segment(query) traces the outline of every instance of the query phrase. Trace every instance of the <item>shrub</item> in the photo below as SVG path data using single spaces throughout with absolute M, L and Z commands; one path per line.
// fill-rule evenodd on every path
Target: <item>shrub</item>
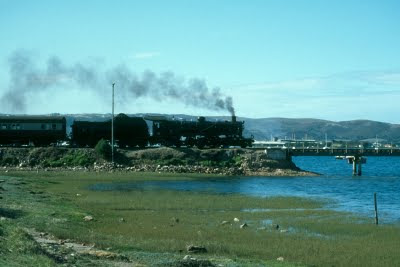
M 83 151 L 75 151 L 71 153 L 66 155 L 62 160 L 65 165 L 74 166 L 87 166 L 93 164 L 94 160 L 94 159 L 89 156 L 88 154 Z
M 112 152 L 111 149 L 112 149 L 110 145 L 106 140 L 102 139 L 97 143 L 96 147 L 95 145 L 95 150 L 98 155 L 104 159 L 110 159 L 111 157 Z
M 59 159 L 45 159 L 42 164 L 45 167 L 58 167 L 67 166 L 71 167 L 76 166 L 88 166 L 94 163 L 94 159 L 89 156 L 91 155 L 89 155 L 83 151 L 75 150 L 77 151 L 73 150 L 69 152 L 68 152 L 65 156 Z
M 242 161 L 241 156 L 237 155 L 233 157 L 232 160 L 234 165 L 239 166 L 240 166 Z

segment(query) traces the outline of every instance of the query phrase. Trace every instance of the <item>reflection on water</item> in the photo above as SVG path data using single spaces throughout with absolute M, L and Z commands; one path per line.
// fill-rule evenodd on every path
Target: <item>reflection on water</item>
M 242 179 L 239 177 L 231 179 L 196 180 L 186 181 L 154 181 L 123 183 L 97 184 L 90 186 L 90 190 L 111 191 L 167 189 L 172 190 L 221 193 L 238 193 L 247 195 L 264 197 L 269 196 L 293 196 L 319 198 L 327 198 L 336 203 L 328 208 L 338 210 L 355 212 L 370 217 L 374 217 L 374 209 L 373 194 L 377 191 L 380 221 L 387 222 L 400 222 L 400 157 L 369 157 L 366 165 L 363 166 L 363 177 L 351 177 L 351 166 L 342 160 L 336 160 L 332 157 L 298 157 L 293 160 L 300 168 L 324 174 L 319 177 L 258 177 Z

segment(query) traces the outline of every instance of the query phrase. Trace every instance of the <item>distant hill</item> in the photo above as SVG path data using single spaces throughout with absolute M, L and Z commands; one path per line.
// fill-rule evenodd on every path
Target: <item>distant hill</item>
M 253 134 L 256 140 L 261 140 L 270 139 L 271 136 L 283 138 L 285 137 L 290 138 L 294 135 L 298 140 L 306 137 L 310 139 L 325 140 L 325 134 L 327 134 L 329 140 L 334 139 L 359 140 L 368 139 L 377 137 L 381 139 L 385 139 L 390 142 L 400 142 L 400 124 L 393 124 L 367 120 L 338 121 L 340 122 L 315 119 L 299 119 L 277 118 L 253 119 L 245 118 L 246 131 Z

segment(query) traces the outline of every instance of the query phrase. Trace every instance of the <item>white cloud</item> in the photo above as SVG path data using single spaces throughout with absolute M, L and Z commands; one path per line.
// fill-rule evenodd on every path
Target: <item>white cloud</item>
M 376 80 L 381 83 L 383 84 L 390 85 L 400 86 L 400 73 L 383 73 L 383 74 L 376 76 Z
M 242 116 L 263 117 L 308 117 L 338 120 L 358 119 L 362 118 L 398 122 L 397 113 L 398 100 L 400 99 L 400 72 L 351 72 L 322 77 L 311 77 L 302 79 L 256 84 L 244 85 L 233 87 L 229 92 L 233 97 L 238 114 Z
M 290 94 L 301 95 L 310 97 L 355 95 L 364 94 L 369 94 L 400 93 L 400 72 L 348 72 L 329 76 L 304 78 L 304 79 L 289 80 L 274 82 L 255 84 L 241 85 L 233 87 L 233 91 L 244 91 L 255 94 L 260 93 L 277 94 Z
M 156 57 L 160 56 L 160 53 L 158 52 L 139 52 L 141 53 L 136 53 L 133 57 L 136 59 L 147 59 Z

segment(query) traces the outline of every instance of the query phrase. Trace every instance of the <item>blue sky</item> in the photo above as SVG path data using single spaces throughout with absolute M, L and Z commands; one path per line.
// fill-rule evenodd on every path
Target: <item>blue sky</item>
M 157 75 L 166 72 L 172 72 L 183 84 L 194 78 L 203 80 L 210 90 L 218 86 L 222 95 L 231 96 L 238 116 L 257 117 L 307 117 L 336 120 L 369 119 L 399 123 L 398 108 L 400 100 L 400 1 L 318 1 L 314 0 L 272 1 L 106 1 L 44 1 L 0 0 L 0 94 L 1 100 L 0 113 L 30 113 L 35 114 L 55 112 L 66 113 L 105 113 L 111 111 L 108 95 L 111 87 L 107 80 L 98 83 L 90 90 L 66 77 L 69 71 L 57 76 L 58 82 L 41 87 L 43 82 L 31 90 L 15 89 L 15 81 L 10 74 L 10 57 L 22 51 L 28 55 L 40 75 L 46 72 L 48 59 L 53 56 L 59 58 L 64 66 L 75 66 L 79 64 L 95 68 L 100 77 L 105 76 L 117 66 L 122 66 L 141 79 L 143 71 L 151 71 Z M 116 80 L 117 112 L 135 113 L 144 112 L 183 113 L 197 115 L 229 115 L 225 110 L 208 109 L 201 105 L 193 106 L 176 99 L 167 97 L 141 96 L 129 94 L 122 85 L 123 81 Z M 7 98 L 23 93 L 25 103 L 22 109 L 13 108 Z M 45 80 L 50 80 L 47 72 Z

